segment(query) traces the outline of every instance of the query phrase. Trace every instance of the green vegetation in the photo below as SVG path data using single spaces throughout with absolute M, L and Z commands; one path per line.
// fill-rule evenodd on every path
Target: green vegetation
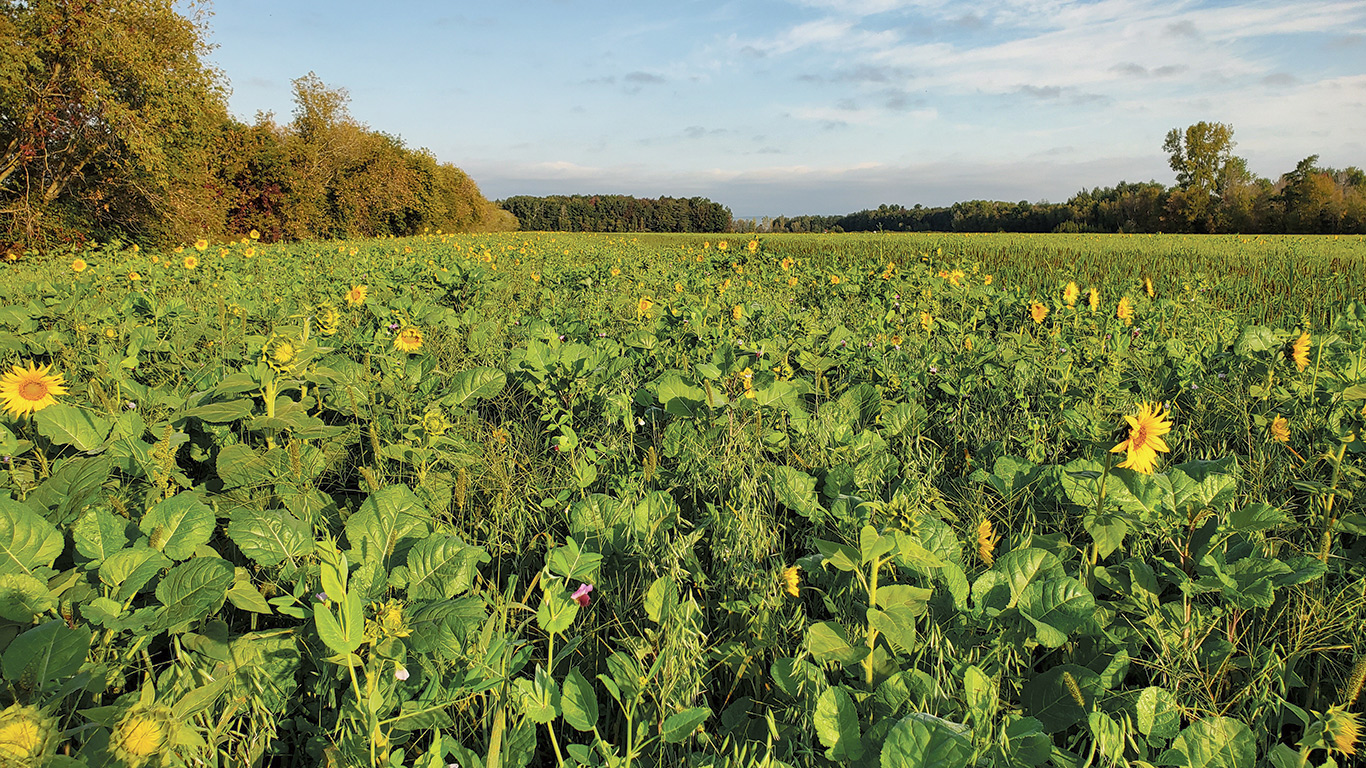
M 256 228 L 267 240 L 416 234 L 427 228 L 466 231 L 516 228 L 516 223 L 483 198 L 472 181 L 458 169 L 355 122 L 346 112 L 346 91 L 328 88 L 311 74 L 295 81 L 296 108 L 293 122 L 281 127 L 267 114 L 248 127 L 227 116 L 223 79 L 204 64 L 204 24 L 177 13 L 171 0 L 94 3 L 81 0 L 36 0 L 0 4 L 0 254 L 42 250 L 59 244 L 115 240 L 170 246 L 204 237 L 216 240 L 239 238 Z
M 0 761 L 51 766 L 753 766 L 1342 766 L 1357 749 L 1364 662 L 1366 331 L 1359 238 L 1193 238 L 1188 237 L 444 235 L 331 243 L 253 244 L 154 253 L 116 245 L 9 265 L 1 291 L 0 452 Z M 1345 292 L 1336 306 L 1315 284 Z
M 517 218 L 525 231 L 603 232 L 656 232 L 660 233 L 725 232 L 731 228 L 732 216 L 727 208 L 704 198 L 636 198 L 620 195 L 575 195 L 542 197 L 516 196 L 499 201 L 499 205 Z

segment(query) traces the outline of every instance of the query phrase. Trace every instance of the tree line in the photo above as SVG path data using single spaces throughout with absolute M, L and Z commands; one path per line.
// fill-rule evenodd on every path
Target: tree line
M 248 125 L 227 114 L 225 78 L 206 64 L 206 26 L 202 14 L 181 15 L 170 0 L 0 0 L 0 251 L 109 239 L 158 244 L 236 237 L 255 229 L 267 240 L 406 235 L 431 227 L 451 231 L 516 227 L 506 214 L 483 198 L 473 181 L 455 166 L 438 162 L 429 151 L 409 148 L 398 138 L 361 125 L 348 114 L 346 90 L 330 88 L 311 73 L 294 81 L 295 110 L 287 123 L 261 113 Z
M 1251 175 L 1244 159 L 1233 155 L 1233 127 L 1225 124 L 1202 122 L 1167 133 L 1163 146 L 1178 182 L 1170 188 L 1154 181 L 1138 183 L 1121 182 L 1114 187 L 1083 189 L 1065 203 L 1006 202 L 975 200 L 939 207 L 888 205 L 844 215 L 779 217 L 737 222 L 737 228 L 773 232 L 871 231 L 1020 232 L 1131 232 L 1350 234 L 1366 233 L 1366 173 L 1356 167 L 1337 169 L 1320 166 L 1317 154 L 1306 158 L 1274 180 Z
M 702 197 L 681 198 L 663 197 L 655 199 L 616 195 L 553 195 L 544 197 L 516 196 L 499 201 L 499 205 L 518 219 L 522 229 L 533 231 L 611 232 L 724 232 L 732 227 L 732 213 L 727 207 Z

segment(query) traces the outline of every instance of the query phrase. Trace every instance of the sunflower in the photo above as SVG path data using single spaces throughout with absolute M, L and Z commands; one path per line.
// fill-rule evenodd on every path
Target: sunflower
M 368 295 L 368 286 L 363 284 L 352 286 L 345 296 L 345 300 L 349 306 L 354 307 L 364 303 Z
M 292 372 L 298 362 L 300 350 L 294 339 L 278 335 L 273 335 L 262 348 L 262 360 L 274 371 L 286 374 Z
M 1044 305 L 1038 302 L 1034 302 L 1030 308 L 1030 316 L 1036 324 L 1041 324 L 1046 318 L 1049 313 L 1049 309 Z
M 841 279 L 839 275 L 833 274 L 829 276 L 829 280 L 831 285 L 837 285 L 841 283 Z
M 1068 307 L 1074 307 L 1079 296 L 1079 289 L 1076 283 L 1069 281 L 1063 292 L 1063 298 Z
M 258 230 L 253 228 L 248 235 L 251 240 L 259 240 L 260 234 Z
M 637 319 L 648 316 L 650 309 L 654 306 L 654 302 L 649 296 L 639 298 L 637 309 Z
M 994 553 L 1001 537 L 994 529 L 991 521 L 984 518 L 979 524 L 976 531 L 977 537 L 979 558 L 990 568 L 994 562 Z
M 993 276 L 989 274 L 984 276 L 983 285 L 990 286 L 993 282 Z
M 609 270 L 610 276 L 616 277 L 621 274 L 621 270 L 618 266 L 614 266 Z
M 789 271 L 795 263 L 793 259 L 789 256 L 790 257 L 785 257 L 780 261 L 780 266 L 783 271 Z
M 1099 290 L 1094 287 L 1089 289 L 1088 300 L 1088 305 L 1092 313 L 1096 312 L 1099 306 L 1100 300 Z
M 744 319 L 745 315 L 743 305 L 738 304 L 733 306 L 731 313 L 734 321 L 738 322 Z
M 754 253 L 758 248 L 759 244 L 757 240 L 752 240 L 748 242 L 746 247 L 749 252 Z
M 39 765 L 56 737 L 53 718 L 44 715 L 41 710 L 31 706 L 12 705 L 0 714 L 0 765 Z
M 51 364 L 38 368 L 30 360 L 25 368 L 15 364 L 9 373 L 0 378 L 0 400 L 3 400 L 5 410 L 17 417 L 33 413 L 55 403 L 54 395 L 67 394 L 61 374 L 49 375 Z
M 256 255 L 256 251 L 254 247 L 247 247 L 244 252 L 244 256 L 247 258 L 252 258 Z
M 183 260 L 183 265 L 186 270 L 194 270 L 199 264 L 197 257 L 193 255 L 188 255 Z
M 724 251 L 728 249 L 728 241 L 719 241 L 716 245 L 717 250 Z
M 421 330 L 413 326 L 409 326 L 402 329 L 395 338 L 394 343 L 394 347 L 399 350 L 405 352 L 415 352 L 421 349 L 423 342 L 423 336 Z
M 208 247 L 208 243 L 207 240 L 201 238 L 194 243 L 194 248 L 201 252 L 205 251 Z
M 142 277 L 139 272 L 133 271 L 128 274 L 128 279 L 133 282 L 141 281 Z
M 131 708 L 117 724 L 110 738 L 110 746 L 118 757 L 134 768 L 147 764 L 164 765 L 174 738 L 175 716 L 168 706 L 153 704 L 140 704 Z
M 933 316 L 927 311 L 921 311 L 920 313 L 919 320 L 920 326 L 924 332 L 929 333 L 932 331 L 934 322 Z
M 79 273 L 83 272 L 87 269 L 88 265 L 83 259 L 77 258 L 71 263 L 71 267 L 75 272 Z
M 1270 426 L 1271 436 L 1276 442 L 1287 443 L 1290 437 L 1288 420 L 1284 416 L 1277 415 L 1273 420 Z
M 1121 298 L 1116 311 L 1116 317 L 1124 321 L 1126 326 L 1131 325 L 1134 312 L 1130 299 L 1126 296 Z
M 782 575 L 782 582 L 785 592 L 794 597 L 799 597 L 800 593 L 799 589 L 800 583 L 800 568 L 794 565 L 784 568 Z
M 1155 292 L 1153 283 L 1150 277 L 1145 277 L 1143 282 L 1145 291 L 1150 298 L 1155 297 Z
M 1292 343 L 1291 358 L 1297 367 L 1297 370 L 1302 371 L 1309 365 L 1309 351 L 1311 342 L 1311 338 L 1306 330 Z
M 1161 437 L 1171 431 L 1172 424 L 1166 417 L 1161 403 L 1140 403 L 1139 412 L 1136 416 L 1124 416 L 1130 427 L 1129 437 L 1111 449 L 1112 453 L 1127 451 L 1127 458 L 1118 467 L 1132 469 L 1143 474 L 1153 474 L 1158 452 L 1169 452 L 1169 447 Z

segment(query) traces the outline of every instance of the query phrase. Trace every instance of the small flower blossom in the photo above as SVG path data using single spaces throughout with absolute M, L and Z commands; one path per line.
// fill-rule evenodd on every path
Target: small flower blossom
M 396 668 L 395 675 L 395 679 L 402 681 L 407 681 L 410 677 L 410 672 L 405 668 L 400 666 Z
M 590 600 L 590 594 L 593 590 L 593 586 L 589 584 L 583 583 L 578 588 L 571 596 L 582 608 L 588 607 Z

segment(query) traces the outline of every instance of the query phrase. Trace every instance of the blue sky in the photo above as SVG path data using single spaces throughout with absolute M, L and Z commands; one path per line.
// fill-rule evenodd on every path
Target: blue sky
M 262 110 L 290 119 L 292 80 L 313 70 L 329 86 L 347 88 L 353 118 L 467 170 L 491 200 L 517 194 L 617 193 L 651 197 L 702 195 L 729 206 L 737 216 L 845 213 L 886 203 L 938 205 L 968 199 L 1063 201 L 1079 189 L 1130 181 L 1174 182 L 1160 147 L 1167 130 L 1203 120 L 1232 123 L 1237 147 L 1255 174 L 1275 178 L 1312 153 L 1332 167 L 1366 166 L 1366 5 L 1362 0 L 1192 1 L 1180 0 L 978 0 L 802 0 L 755 2 L 508 0 L 488 2 L 217 0 L 209 24 L 213 62 L 231 83 L 231 112 L 246 121 Z

